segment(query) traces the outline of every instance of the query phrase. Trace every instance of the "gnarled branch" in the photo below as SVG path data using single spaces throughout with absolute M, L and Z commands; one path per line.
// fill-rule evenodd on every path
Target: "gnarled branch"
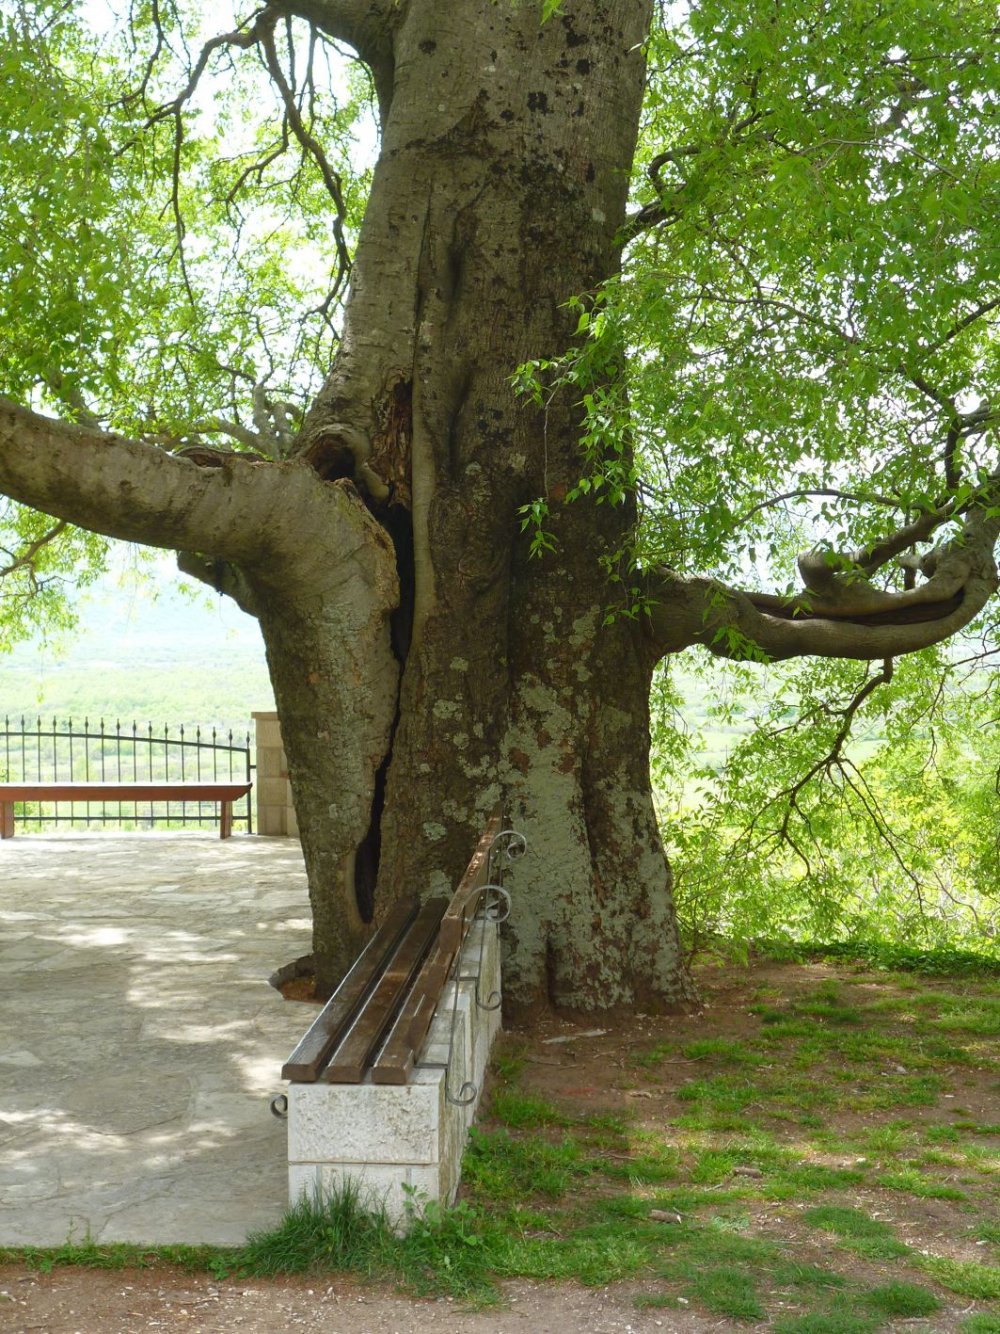
M 842 657 L 863 660 L 894 657 L 942 642 L 973 621 L 999 586 L 993 550 L 1000 534 L 1000 478 L 994 477 L 967 510 L 960 531 L 921 562 L 925 583 L 895 592 L 873 588 L 858 567 L 845 574 L 819 558 L 800 560 L 808 593 L 792 597 L 738 590 L 711 579 L 683 577 L 663 569 L 651 573 L 646 581 L 650 605 L 646 625 L 649 639 L 659 657 L 699 643 L 718 656 L 740 658 L 758 656 L 775 661 L 801 656 Z
M 303 579 L 340 561 L 357 560 L 369 568 L 371 579 L 395 584 L 395 561 L 390 540 L 351 487 L 324 483 L 307 463 L 299 459 L 275 463 L 254 462 L 234 454 L 210 469 L 150 444 L 92 428 L 44 417 L 8 400 L 0 398 L 0 492 L 55 517 L 105 535 L 167 549 L 202 552 L 256 571 L 280 584 L 283 570 L 294 567 Z

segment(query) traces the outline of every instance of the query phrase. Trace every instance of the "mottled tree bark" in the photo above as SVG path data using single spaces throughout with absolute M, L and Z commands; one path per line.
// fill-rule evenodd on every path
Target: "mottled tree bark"
M 454 882 L 487 812 L 501 795 L 532 849 L 512 883 L 516 901 L 508 944 L 507 993 L 521 1009 L 551 1002 L 580 1009 L 682 999 L 685 993 L 669 889 L 649 792 L 647 695 L 653 656 L 634 625 L 604 626 L 609 583 L 600 558 L 621 544 L 634 514 L 581 504 L 558 516 L 556 555 L 533 562 L 518 531 L 517 507 L 542 494 L 558 500 L 579 476 L 579 421 L 566 404 L 539 415 L 516 399 L 509 380 L 518 363 L 564 349 L 576 324 L 565 303 L 615 272 L 644 79 L 641 45 L 650 16 L 646 3 L 588 0 L 543 26 L 534 5 L 479 6 L 411 0 L 393 34 L 394 81 L 370 203 L 356 259 L 341 355 L 307 422 L 306 456 L 329 475 L 350 469 L 398 536 L 405 625 L 397 646 L 403 661 L 399 713 L 378 821 L 380 849 L 376 917 L 400 894 L 440 892 Z

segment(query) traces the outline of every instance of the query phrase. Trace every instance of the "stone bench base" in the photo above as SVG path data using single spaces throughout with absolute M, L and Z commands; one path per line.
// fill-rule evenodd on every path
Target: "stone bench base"
M 500 973 L 498 928 L 496 922 L 478 920 L 471 926 L 461 953 L 458 980 L 446 986 L 414 1072 L 405 1086 L 375 1085 L 369 1074 L 362 1084 L 291 1083 L 288 1088 L 289 1201 L 327 1197 L 348 1179 L 360 1190 L 363 1204 L 384 1207 L 391 1224 L 403 1229 L 413 1211 L 429 1201 L 453 1204 L 460 1180 L 462 1152 L 477 1108 L 492 1045 L 500 1028 Z

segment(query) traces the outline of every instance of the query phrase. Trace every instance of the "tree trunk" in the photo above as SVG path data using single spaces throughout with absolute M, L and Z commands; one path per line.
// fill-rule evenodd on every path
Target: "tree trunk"
M 534 561 L 519 530 L 518 507 L 543 494 L 556 506 L 580 473 L 579 417 L 566 402 L 539 414 L 514 396 L 509 379 L 518 363 L 564 349 L 577 322 L 565 303 L 615 272 L 644 77 L 641 49 L 650 7 L 635 0 L 585 0 L 543 26 L 536 5 L 477 5 L 411 0 L 393 41 L 394 79 L 337 362 L 307 421 L 305 452 L 323 476 L 353 475 L 397 543 L 402 602 L 393 637 L 402 672 L 392 748 L 378 780 L 364 862 L 369 873 L 377 853 L 376 919 L 401 895 L 441 893 L 454 885 L 488 813 L 500 796 L 531 848 L 515 879 L 506 986 L 511 1003 L 523 1011 L 550 1002 L 580 1010 L 679 1001 L 686 995 L 665 865 L 649 794 L 647 698 L 652 659 L 632 623 L 603 625 L 610 587 L 600 556 L 614 553 L 635 516 L 629 509 L 576 503 L 555 517 L 556 553 Z M 360 915 L 368 914 L 369 881 L 345 862 L 341 875 L 354 874 Z M 331 961 L 339 954 L 317 919 L 317 955 Z M 313 800 L 299 810 L 307 846 Z M 293 786 L 304 786 L 292 759 Z

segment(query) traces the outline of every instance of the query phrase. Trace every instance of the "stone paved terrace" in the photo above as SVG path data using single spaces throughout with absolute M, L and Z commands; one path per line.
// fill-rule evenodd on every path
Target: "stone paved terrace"
M 309 949 L 309 923 L 305 876 L 298 841 L 236 835 L 226 842 L 208 830 L 196 833 L 21 834 L 0 844 L 0 1244 L 58 1245 L 71 1235 L 77 1240 L 229 1244 L 280 1219 L 287 1199 L 285 1124 L 269 1113 L 268 1097 L 281 1090 L 280 1065 L 314 1012 L 283 1001 L 267 982 L 270 972 Z

